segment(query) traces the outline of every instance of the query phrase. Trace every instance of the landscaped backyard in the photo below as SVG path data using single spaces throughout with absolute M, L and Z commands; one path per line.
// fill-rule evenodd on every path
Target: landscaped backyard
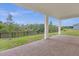
M 30 43 L 34 41 L 40 40 L 43 39 L 43 34 L 37 34 L 39 35 L 26 36 L 21 37 L 17 38 L 13 38 L 9 40 L 10 39 L 0 39 L 0 51 L 4 50 L 15 47 L 25 44 Z M 56 35 L 58 33 L 49 33 L 49 36 Z
M 0 51 L 3 50 L 4 50 L 18 46 L 29 43 L 30 42 L 42 39 L 43 37 L 43 36 L 39 34 L 40 35 L 27 36 L 16 38 L 12 38 L 11 40 L 5 39 L 7 40 L 3 39 L 0 39 Z
M 0 39 L 0 51 L 5 50 L 7 49 L 16 47 L 22 45 L 33 42 L 34 41 L 40 40 L 43 39 L 43 34 L 39 34 L 37 35 L 25 36 L 17 38 L 12 38 L 11 40 L 7 39 Z M 79 36 L 79 30 L 65 29 L 67 30 L 62 31 L 63 36 L 64 35 L 68 35 Z M 49 33 L 49 36 L 52 36 L 57 34 L 57 32 L 53 32 L 55 33 Z

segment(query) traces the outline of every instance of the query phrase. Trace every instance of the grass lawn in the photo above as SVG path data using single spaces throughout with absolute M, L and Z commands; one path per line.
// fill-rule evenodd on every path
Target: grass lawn
M 37 34 L 39 35 L 26 36 L 18 38 L 12 38 L 11 40 L 7 39 L 0 39 L 0 51 L 8 49 L 19 46 L 25 44 L 35 41 L 43 39 L 43 36 L 45 35 L 41 34 Z M 57 33 L 49 33 L 49 36 L 55 35 Z
M 79 30 L 67 29 L 66 28 L 63 32 L 62 30 L 62 34 L 65 35 L 70 35 L 75 36 L 79 36 Z
M 12 48 L 22 45 L 35 41 L 43 39 L 43 36 L 45 35 L 41 34 L 37 34 L 39 35 L 26 36 L 18 38 L 12 38 L 11 40 L 7 39 L 0 39 L 0 51 Z M 70 35 L 79 36 L 79 30 L 66 29 L 63 31 L 62 30 L 62 34 L 65 35 Z M 56 32 L 54 33 L 49 33 L 49 36 L 56 35 L 58 33 Z
M 33 41 L 39 40 L 43 38 L 43 35 L 39 34 L 40 35 L 27 36 L 22 37 L 18 38 L 12 38 L 11 40 L 5 39 L 0 39 L 0 51 L 3 50 L 11 48 L 25 44 Z

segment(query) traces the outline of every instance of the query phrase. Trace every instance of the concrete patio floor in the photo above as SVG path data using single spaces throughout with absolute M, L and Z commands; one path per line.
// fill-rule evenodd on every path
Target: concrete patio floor
M 41 40 L 27 44 L 20 46 L 15 48 L 9 49 L 5 51 L 0 52 L 0 56 L 79 56 L 79 37 L 71 36 L 62 35 L 60 36 L 54 36 L 46 40 Z

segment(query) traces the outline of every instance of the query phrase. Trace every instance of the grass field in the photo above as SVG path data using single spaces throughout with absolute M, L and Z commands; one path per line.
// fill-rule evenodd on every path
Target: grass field
M 12 48 L 22 45 L 35 41 L 43 39 L 43 36 L 45 35 L 41 34 L 37 34 L 39 35 L 26 36 L 18 38 L 12 38 L 11 40 L 7 39 L 0 39 L 0 51 Z M 79 30 L 66 29 L 62 31 L 63 36 L 64 35 L 68 35 L 79 36 Z M 57 33 L 58 32 L 54 33 L 49 33 L 49 36 L 56 35 Z
M 0 51 L 3 50 L 11 48 L 25 44 L 33 41 L 39 40 L 43 38 L 43 36 L 39 34 L 40 35 L 27 36 L 22 37 L 18 38 L 14 38 L 10 40 L 6 39 L 5 41 L 5 39 L 1 39 L 0 42 Z
M 18 38 L 12 38 L 11 40 L 7 39 L 0 39 L 0 51 L 8 49 L 22 45 L 35 41 L 43 39 L 43 36 L 45 35 L 41 34 L 37 34 L 39 35 L 26 36 Z M 49 33 L 49 36 L 55 35 L 57 33 Z
M 70 35 L 75 36 L 79 36 L 79 30 L 67 29 L 66 28 L 63 32 L 62 30 L 62 34 L 65 35 Z

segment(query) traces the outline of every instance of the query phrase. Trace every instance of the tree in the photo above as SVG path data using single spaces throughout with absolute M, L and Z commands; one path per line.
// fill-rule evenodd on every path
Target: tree
M 5 32 L 3 31 L 7 29 L 5 29 L 6 25 L 1 21 L 0 22 L 0 32 Z
M 1 20 L 0 23 L 3 23 Z
M 4 24 L 0 21 L 0 29 L 4 28 Z
M 6 20 L 7 20 L 7 25 L 6 29 L 8 30 L 9 36 L 10 37 L 11 37 L 11 32 L 13 32 L 14 26 L 13 25 L 13 21 L 12 17 L 14 17 L 10 14 L 9 14 Z M 11 39 L 12 38 L 10 38 L 10 39 Z
M 39 24 L 39 31 L 40 33 L 44 33 L 44 24 Z
M 53 25 L 52 22 L 53 21 L 50 21 L 49 26 L 49 32 L 51 33 L 52 32 L 56 32 L 57 30 L 57 26 Z
M 10 13 L 7 18 L 7 24 L 9 24 L 13 23 L 13 21 L 12 17 L 13 17 Z
M 49 26 L 49 33 L 50 31 L 51 33 L 53 28 L 51 27 L 53 27 L 52 22 L 53 21 L 50 21 Z
M 52 25 L 52 21 L 51 20 L 49 24 Z
M 6 22 L 7 26 L 8 32 L 12 32 L 13 28 L 14 28 L 13 24 L 13 20 L 12 17 L 14 17 L 10 14 L 8 15 L 6 21 L 7 19 L 7 24 Z

